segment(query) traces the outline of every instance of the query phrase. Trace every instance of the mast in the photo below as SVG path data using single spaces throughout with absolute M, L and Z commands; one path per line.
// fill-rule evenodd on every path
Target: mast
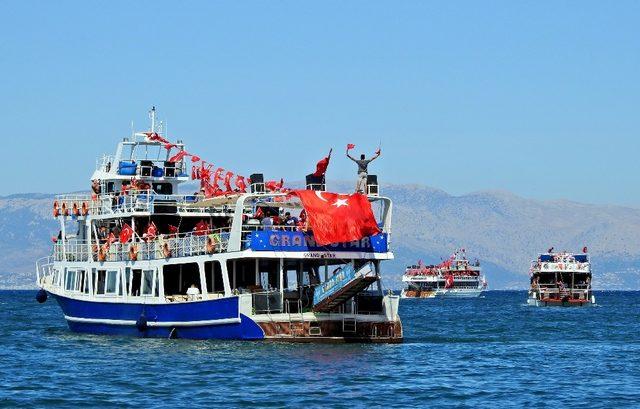
M 151 111 L 150 109 L 149 114 L 151 121 L 151 132 L 155 132 L 156 113 L 156 109 L 155 106 L 152 106 Z

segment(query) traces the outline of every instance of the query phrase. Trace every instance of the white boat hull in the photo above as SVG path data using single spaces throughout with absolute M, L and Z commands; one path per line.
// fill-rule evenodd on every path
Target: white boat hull
M 482 295 L 485 290 L 481 289 L 438 289 L 419 296 L 411 296 L 407 295 L 407 291 L 403 290 L 401 294 L 401 298 L 409 299 L 410 298 L 476 298 Z

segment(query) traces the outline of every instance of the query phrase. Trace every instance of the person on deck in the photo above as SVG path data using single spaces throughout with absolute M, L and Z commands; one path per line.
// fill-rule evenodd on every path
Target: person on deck
M 272 230 L 273 228 L 273 220 L 271 216 L 267 215 L 265 215 L 262 219 L 261 223 L 264 228 L 264 230 Z
M 108 238 L 108 234 L 107 227 L 105 226 L 101 226 L 98 231 L 97 233 L 97 237 L 100 244 L 105 244 Z
M 189 288 L 188 288 L 186 293 L 188 297 L 190 300 L 194 300 L 198 294 L 199 295 L 200 295 L 200 291 L 194 282 Z
M 365 155 L 361 154 L 359 160 L 352 157 L 347 149 L 346 156 L 353 161 L 358 165 L 358 180 L 356 186 L 356 192 L 361 193 L 366 193 L 367 182 L 368 172 L 368 164 L 379 157 L 381 153 L 380 149 L 378 149 L 373 157 L 369 159 L 366 159 Z
M 298 225 L 298 220 L 296 217 L 292 217 L 289 211 L 285 213 L 284 222 L 285 226 L 292 228 Z

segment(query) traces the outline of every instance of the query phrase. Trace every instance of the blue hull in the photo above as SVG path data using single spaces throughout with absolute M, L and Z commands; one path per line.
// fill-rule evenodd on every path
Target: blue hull
M 96 334 L 167 338 L 171 336 L 179 338 L 198 339 L 220 339 L 255 340 L 264 339 L 264 331 L 252 320 L 238 311 L 238 297 L 185 303 L 154 305 L 135 303 L 114 303 L 78 300 L 53 294 L 62 309 L 70 329 L 77 332 Z M 146 328 L 141 331 L 136 324 L 142 315 L 147 321 Z

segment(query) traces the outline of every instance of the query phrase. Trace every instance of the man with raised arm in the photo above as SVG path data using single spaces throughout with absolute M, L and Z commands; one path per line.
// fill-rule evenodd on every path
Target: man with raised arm
M 353 161 L 358 165 L 358 180 L 356 186 L 356 192 L 362 193 L 366 194 L 367 186 L 368 168 L 368 164 L 379 157 L 381 153 L 381 149 L 379 147 L 371 159 L 366 159 L 364 154 L 360 154 L 360 159 L 356 159 L 349 155 L 349 150 L 356 146 L 350 143 L 347 147 L 346 156 Z

